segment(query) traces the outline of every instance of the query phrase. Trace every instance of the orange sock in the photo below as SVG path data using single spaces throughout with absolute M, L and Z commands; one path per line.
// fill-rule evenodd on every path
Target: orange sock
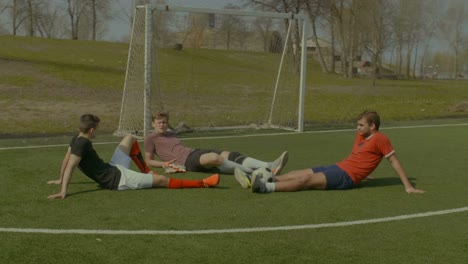
M 189 180 L 183 179 L 169 178 L 169 183 L 168 188 L 171 189 L 191 188 L 203 188 L 204 186 L 203 180 Z
M 135 163 L 140 170 L 140 171 L 144 173 L 148 173 L 150 170 L 143 158 L 137 141 L 135 141 L 132 146 L 132 147 L 130 151 L 130 155 L 129 155 L 131 158 Z

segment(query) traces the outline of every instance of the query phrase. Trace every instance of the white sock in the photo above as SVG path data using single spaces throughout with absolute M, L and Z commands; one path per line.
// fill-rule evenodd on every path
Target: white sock
M 242 165 L 253 170 L 257 169 L 261 167 L 268 167 L 269 163 L 252 158 L 248 157 L 247 157 L 243 160 Z
M 233 174 L 236 167 L 238 167 L 243 171 L 247 173 L 251 173 L 253 170 L 242 165 L 229 160 L 225 159 L 221 165 L 217 167 L 220 171 L 220 172 L 228 174 Z
M 275 183 L 273 182 L 268 182 L 265 184 L 267 191 L 268 192 L 275 192 Z

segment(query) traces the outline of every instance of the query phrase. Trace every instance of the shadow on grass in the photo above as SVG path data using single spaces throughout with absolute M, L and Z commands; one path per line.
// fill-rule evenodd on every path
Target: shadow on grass
M 96 182 L 88 181 L 83 181 L 79 182 L 73 182 L 69 184 L 77 185 L 78 183 L 78 185 L 83 184 L 96 184 Z
M 67 197 L 76 196 L 74 195 L 89 193 L 99 191 L 106 190 L 98 187 L 96 189 L 86 190 L 76 192 L 72 193 L 68 193 L 67 196 Z
M 361 188 L 366 187 L 364 188 L 374 187 L 378 187 L 391 186 L 398 185 L 403 186 L 402 182 L 401 181 L 398 177 L 389 177 L 387 178 L 376 178 L 363 180 L 357 188 Z M 410 178 L 410 182 L 411 182 L 413 186 L 416 186 L 415 182 L 414 184 L 415 178 Z

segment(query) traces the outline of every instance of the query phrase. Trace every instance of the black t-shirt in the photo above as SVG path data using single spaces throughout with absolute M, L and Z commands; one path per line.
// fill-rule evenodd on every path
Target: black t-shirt
M 118 188 L 119 180 L 120 182 L 121 172 L 117 167 L 104 162 L 97 154 L 95 150 L 92 145 L 92 142 L 87 138 L 76 135 L 72 139 L 70 144 L 71 150 L 71 154 L 81 157 L 81 160 L 77 167 L 87 176 L 96 182 L 103 188 L 115 190 Z

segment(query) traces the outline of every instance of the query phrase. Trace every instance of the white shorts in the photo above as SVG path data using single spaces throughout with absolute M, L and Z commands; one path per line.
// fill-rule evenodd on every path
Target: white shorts
M 113 155 L 109 164 L 116 166 L 120 170 L 121 174 L 120 183 L 119 181 L 118 190 L 141 189 L 152 188 L 153 182 L 153 176 L 152 172 L 147 173 L 142 173 L 138 172 L 128 169 L 130 165 L 131 158 L 127 155 L 118 147 L 117 147 Z
M 125 168 L 124 167 L 120 165 L 116 165 L 116 166 L 121 172 L 121 176 L 120 181 L 118 186 L 118 190 L 141 189 L 143 189 L 152 188 L 153 184 L 153 176 L 152 172 L 146 173 L 148 174 L 138 172 Z

